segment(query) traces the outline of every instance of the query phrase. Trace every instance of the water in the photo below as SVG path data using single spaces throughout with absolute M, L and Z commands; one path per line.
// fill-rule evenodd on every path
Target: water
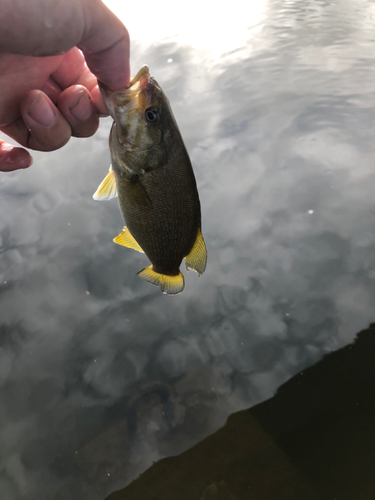
M 203 232 L 208 248 L 208 269 L 201 278 L 185 271 L 186 287 L 181 295 L 169 298 L 135 275 L 148 263 L 144 256 L 111 243 L 123 226 L 116 200 L 98 204 L 91 196 L 106 173 L 110 161 L 107 143 L 111 119 L 103 120 L 99 132 L 91 139 L 72 140 L 65 148 L 53 153 L 36 153 L 30 170 L 0 175 L 0 329 L 0 497 L 8 500 L 89 498 L 98 500 L 130 482 L 160 458 L 181 453 L 223 425 L 230 414 L 270 398 L 282 383 L 332 351 L 351 343 L 357 332 L 374 320 L 375 270 L 374 196 L 375 116 L 374 3 L 365 1 L 341 2 L 265 1 L 254 18 L 249 17 L 245 39 L 227 37 L 221 24 L 221 46 L 215 50 L 197 45 L 186 38 L 160 33 L 155 43 L 134 39 L 131 65 L 135 73 L 146 62 L 169 98 L 194 165 L 202 206 Z M 214 14 L 211 28 L 217 33 Z

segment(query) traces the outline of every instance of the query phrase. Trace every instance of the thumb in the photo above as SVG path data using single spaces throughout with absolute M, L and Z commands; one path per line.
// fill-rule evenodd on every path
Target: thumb
M 26 168 L 32 165 L 33 160 L 31 156 L 25 149 L 15 146 L 11 145 L 0 139 L 0 171 L 7 172 Z

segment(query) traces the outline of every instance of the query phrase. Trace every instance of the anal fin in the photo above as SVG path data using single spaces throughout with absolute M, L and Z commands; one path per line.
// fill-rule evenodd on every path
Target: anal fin
M 166 275 L 158 273 L 153 270 L 152 266 L 142 269 L 138 274 L 141 278 L 157 286 L 160 286 L 162 293 L 172 295 L 180 293 L 184 288 L 184 278 L 181 272 L 175 276 Z
M 142 249 L 138 243 L 131 234 L 127 227 L 125 226 L 122 231 L 118 236 L 113 239 L 114 242 L 118 244 L 135 250 L 139 252 L 144 253 L 143 249 Z
M 200 275 L 204 272 L 206 268 L 207 258 L 207 252 L 205 243 L 200 229 L 199 230 L 195 242 L 192 249 L 189 254 L 185 258 L 185 262 L 187 270 L 193 270 Z
M 111 165 L 108 173 L 99 186 L 93 196 L 93 199 L 101 201 L 105 200 L 109 200 L 117 196 L 117 188 L 115 175 Z

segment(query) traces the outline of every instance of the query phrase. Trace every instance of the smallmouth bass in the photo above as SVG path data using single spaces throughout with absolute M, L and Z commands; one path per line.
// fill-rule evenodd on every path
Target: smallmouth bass
M 205 243 L 201 231 L 201 214 L 199 197 L 194 174 L 189 157 L 167 98 L 159 85 L 149 72 L 149 68 L 145 64 L 124 89 L 113 92 L 100 82 L 99 87 L 112 117 L 114 121 L 110 133 L 109 144 L 112 163 L 109 172 L 92 197 L 96 200 L 107 200 L 118 196 L 121 214 L 126 225 L 123 230 L 113 241 L 121 245 L 145 253 L 152 265 L 143 269 L 137 274 L 142 278 L 159 287 L 163 293 L 172 294 L 180 293 L 184 288 L 184 278 L 179 268 L 184 258 L 188 270 L 195 270 L 200 276 L 206 268 L 207 254 Z

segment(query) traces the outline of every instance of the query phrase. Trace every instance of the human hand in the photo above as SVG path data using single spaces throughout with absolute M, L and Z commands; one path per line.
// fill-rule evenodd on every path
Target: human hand
M 129 38 L 127 30 L 118 18 L 99 0 L 63 0 L 52 2 L 48 0 L 19 0 L 15 2 L 2 1 L 0 23 L 0 130 L 24 146 L 34 150 L 51 151 L 59 148 L 66 144 L 72 135 L 78 137 L 89 137 L 97 131 L 100 115 L 107 115 L 108 111 L 97 85 L 96 77 L 112 90 L 117 90 L 127 84 L 130 78 L 129 59 Z M 29 167 L 33 157 L 24 149 L 0 141 L 0 171 L 8 171 Z

